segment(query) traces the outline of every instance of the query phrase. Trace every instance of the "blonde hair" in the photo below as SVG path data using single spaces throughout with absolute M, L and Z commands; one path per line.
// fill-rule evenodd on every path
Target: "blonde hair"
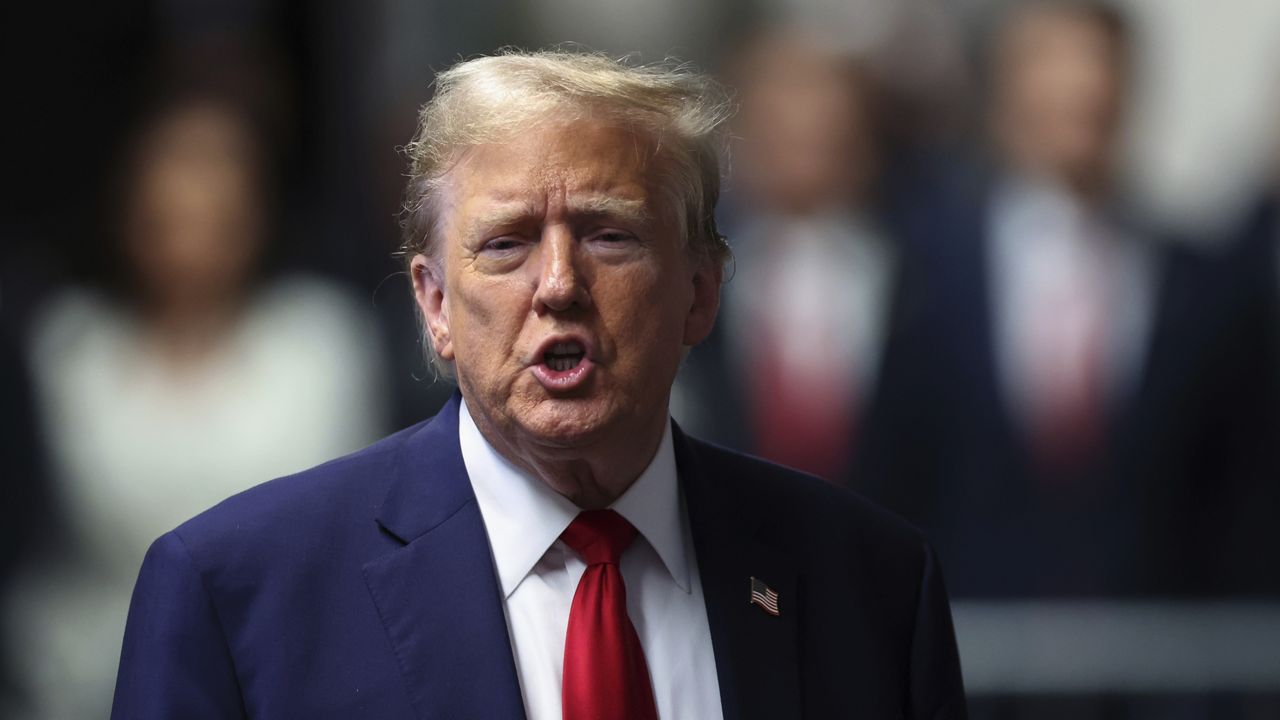
M 716 227 L 714 212 L 720 190 L 720 159 L 725 146 L 724 124 L 731 112 L 726 95 L 716 82 L 683 66 L 671 64 L 637 66 L 599 54 L 561 50 L 530 52 L 510 50 L 461 62 L 436 76 L 434 97 L 422 107 L 415 136 L 405 149 L 411 163 L 401 223 L 403 232 L 400 254 L 407 263 L 418 253 L 437 260 L 440 225 L 438 197 L 443 181 L 466 148 L 482 143 L 499 142 L 540 121 L 552 119 L 568 122 L 585 117 L 600 118 L 650 133 L 667 164 L 660 183 L 668 202 L 682 213 L 681 237 L 696 260 L 721 269 L 731 256 L 727 243 Z

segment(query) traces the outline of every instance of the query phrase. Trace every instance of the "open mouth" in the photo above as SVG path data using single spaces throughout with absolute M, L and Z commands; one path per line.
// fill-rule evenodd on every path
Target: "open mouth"
M 578 366 L 585 357 L 585 350 L 581 344 L 573 341 L 567 342 L 558 342 L 553 345 L 544 353 L 543 360 L 545 365 L 554 372 L 566 372 Z
M 540 349 L 542 355 L 536 356 L 538 361 L 530 368 L 532 374 L 547 390 L 558 394 L 585 387 L 593 373 L 595 363 L 588 340 L 569 336 L 562 336 L 554 339 L 549 338 Z

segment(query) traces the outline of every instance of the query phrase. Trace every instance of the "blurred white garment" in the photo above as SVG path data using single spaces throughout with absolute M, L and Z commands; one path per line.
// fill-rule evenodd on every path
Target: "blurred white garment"
M 895 252 L 880 229 L 854 213 L 835 212 L 800 218 L 760 217 L 748 225 L 736 250 L 740 276 L 726 286 L 725 310 L 728 322 L 728 341 L 736 373 L 744 382 L 752 453 L 835 481 L 843 477 L 851 465 L 861 419 L 871 405 L 886 338 L 896 270 Z
M 1097 391 L 1101 411 L 1127 399 L 1140 382 L 1153 320 L 1157 280 L 1153 249 L 1051 184 L 1014 179 L 999 187 L 991 207 L 988 254 L 997 372 L 1010 410 L 1023 427 L 1035 427 L 1041 418 L 1060 412 L 1055 406 Z
M 150 351 L 135 320 L 96 296 L 72 292 L 56 300 L 36 325 L 31 358 L 39 408 L 46 427 L 60 507 L 70 527 L 66 563 L 30 567 L 18 582 L 5 614 L 13 642 L 11 665 L 25 678 L 37 718 L 105 717 L 109 709 L 125 620 L 134 581 L 146 550 L 155 538 L 230 495 L 271 478 L 298 471 L 366 445 L 382 433 L 381 351 L 372 324 L 352 298 L 320 281 L 297 279 L 278 283 L 257 296 L 221 348 L 192 366 L 176 369 Z
M 869 222 L 853 213 L 837 213 L 803 219 L 761 218 L 749 223 L 735 248 L 737 277 L 725 286 L 728 328 L 735 359 L 747 359 L 762 336 L 786 339 L 780 348 L 783 365 L 798 377 L 819 376 L 811 364 L 844 368 L 852 375 L 851 386 L 862 389 L 861 397 L 868 400 L 875 385 L 888 326 L 891 298 L 896 272 L 896 257 L 887 237 Z M 826 351 L 820 354 L 812 350 L 820 339 Z

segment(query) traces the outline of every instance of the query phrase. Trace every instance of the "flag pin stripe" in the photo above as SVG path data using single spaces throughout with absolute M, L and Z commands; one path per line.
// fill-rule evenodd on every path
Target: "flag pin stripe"
M 779 594 L 763 582 L 754 577 L 750 577 L 750 604 L 756 605 L 771 615 L 776 616 L 780 615 L 778 604 L 779 598 Z

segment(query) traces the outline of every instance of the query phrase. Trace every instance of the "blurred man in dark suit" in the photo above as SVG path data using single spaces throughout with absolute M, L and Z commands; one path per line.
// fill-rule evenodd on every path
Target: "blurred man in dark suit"
M 1222 397 L 1202 347 L 1213 339 L 1212 305 L 1198 295 L 1200 263 L 1157 242 L 1121 199 L 1116 176 L 1118 145 L 1131 76 L 1131 34 L 1126 18 L 1104 3 L 1045 0 L 1016 5 L 1000 24 L 988 49 L 990 156 L 952 179 L 942 199 L 917 212 L 911 234 L 926 248 L 933 370 L 921 387 L 938 401 L 929 443 L 921 447 L 933 469 L 902 481 L 891 477 L 875 493 L 932 529 L 955 573 L 958 592 L 970 595 L 1090 594 L 1174 589 L 1186 581 L 1168 561 L 1177 554 L 1171 541 L 1185 517 L 1177 505 L 1192 463 L 1209 472 L 1222 457 L 1206 447 L 1205 423 Z
M 906 436 L 905 422 L 919 406 L 901 392 L 909 358 L 901 352 L 907 304 L 904 253 L 882 194 L 883 158 L 875 82 L 850 56 L 814 34 L 791 30 L 768 32 L 752 39 L 730 65 L 740 107 L 734 129 L 734 191 L 723 214 L 734 246 L 734 277 L 726 286 L 722 320 L 707 349 L 689 360 L 678 386 L 685 404 L 680 410 L 697 431 L 720 443 L 857 488 L 880 471 Z

